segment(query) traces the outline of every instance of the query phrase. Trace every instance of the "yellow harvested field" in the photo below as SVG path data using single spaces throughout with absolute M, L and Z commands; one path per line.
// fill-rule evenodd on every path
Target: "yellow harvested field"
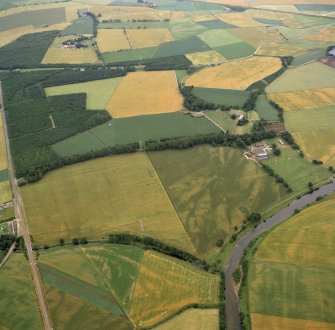
M 243 13 L 223 13 L 225 14 L 220 14 L 216 15 L 216 17 L 225 22 L 229 24 L 234 25 L 238 27 L 248 27 L 265 26 L 265 24 L 256 21 Z
M 8 168 L 7 154 L 6 148 L 5 137 L 3 127 L 3 120 L 1 115 L 0 118 L 0 171 Z
M 334 0 L 274 0 L 257 0 L 250 2 L 250 7 L 256 7 L 262 5 L 284 5 L 305 4 L 334 4 Z M 205 0 L 205 2 L 222 4 L 231 5 L 246 6 L 246 4 L 245 0 Z
M 260 27 L 256 27 L 252 28 L 244 29 L 246 28 L 240 28 L 230 29 L 229 31 L 231 32 L 240 38 L 244 40 L 256 48 L 262 44 L 262 43 L 271 42 L 279 42 L 283 40 L 283 38 L 276 28 Z
M 260 80 L 274 73 L 280 69 L 282 65 L 279 58 L 263 57 L 251 57 L 242 60 L 225 63 L 215 67 L 205 68 L 195 73 L 186 80 L 186 85 L 191 86 L 209 88 L 217 88 L 226 89 L 243 90 L 255 82 Z
M 120 6 L 122 7 L 114 6 L 94 6 L 89 10 L 95 14 L 101 14 L 100 19 L 119 19 L 122 21 L 132 21 L 133 19 L 138 20 L 145 20 L 143 19 L 152 20 L 159 20 L 170 19 L 170 11 L 153 9 L 146 7 L 132 7 Z
M 330 88 L 304 90 L 291 92 L 277 93 L 268 94 L 268 97 L 273 101 L 280 105 L 285 111 L 290 111 L 307 109 L 314 109 L 322 107 L 327 106 L 335 105 L 335 86 Z
M 322 161 L 326 165 L 335 167 L 335 128 L 333 129 L 329 129 L 313 131 L 302 132 L 298 132 L 293 134 L 295 139 L 307 157 L 311 159 L 317 159 Z
M 328 330 L 333 330 L 335 326 L 334 323 L 318 322 L 320 321 L 297 319 L 293 318 L 281 317 L 270 315 L 254 313 L 250 313 L 251 318 L 252 328 L 255 329 L 260 330 L 264 329 L 279 330 L 287 329 L 285 330 L 304 330 L 308 329 L 313 330 L 311 329 Z
M 297 47 L 293 44 L 278 42 L 268 42 L 261 46 L 259 50 L 257 51 L 257 55 L 272 56 L 294 56 L 302 54 L 306 52 L 306 49 Z
M 92 48 L 78 49 L 67 49 L 52 47 L 50 47 L 42 60 L 42 64 L 59 64 L 63 63 L 68 64 L 77 64 L 94 63 L 98 60 L 95 52 Z
M 11 185 L 9 180 L 1 182 L 0 183 L 0 203 L 3 203 L 8 202 L 12 200 L 12 194 Z
M 132 301 L 129 311 L 129 314 L 136 326 L 149 328 L 172 315 L 185 306 L 192 304 L 215 304 L 219 302 L 219 298 L 220 276 L 209 274 L 186 263 L 164 255 L 151 251 L 145 251 L 138 278 L 134 289 Z
M 214 15 L 212 14 L 205 14 L 201 15 L 198 15 L 193 17 L 193 21 L 196 22 L 200 22 L 212 20 L 216 19 Z
M 293 15 L 288 13 L 284 13 L 275 11 L 269 11 L 258 9 L 253 9 L 251 10 L 249 9 L 244 12 L 244 13 L 250 17 L 253 18 L 271 19 L 276 20 L 283 20 L 288 18 L 293 17 Z
M 174 38 L 168 29 L 162 28 L 158 28 L 154 29 L 127 29 L 126 32 L 132 48 L 135 49 L 149 47 L 159 46 L 160 44 L 174 40 Z
M 221 63 L 226 61 L 226 59 L 220 54 L 214 50 L 209 51 L 193 53 L 191 54 L 187 54 L 186 56 L 194 65 L 213 64 Z
M 121 79 L 121 81 L 112 96 L 107 105 L 107 109 L 113 118 L 120 118 L 152 114 L 175 112 L 181 110 L 182 108 L 183 99 L 178 89 L 176 77 L 174 71 L 153 71 L 151 72 L 131 72 Z
M 39 28 L 35 28 L 35 27 L 31 25 L 13 29 L 8 30 L 0 32 L 0 47 L 1 47 L 9 43 L 26 34 L 40 32 L 55 30 L 62 30 L 66 28 L 69 24 L 70 23 L 63 23 L 59 24 L 56 24 L 45 27 Z
M 160 325 L 154 328 L 154 330 L 185 330 L 186 323 L 188 329 L 197 330 L 219 330 L 219 313 L 218 309 L 189 309 L 167 321 Z
M 335 42 L 335 27 L 333 26 L 324 29 L 318 33 L 311 35 L 305 37 L 304 39 L 311 40 L 317 40 L 324 41 Z
M 130 49 L 131 47 L 128 40 L 124 29 L 98 29 L 97 40 L 97 45 L 101 53 L 108 52 L 112 52 L 114 51 Z

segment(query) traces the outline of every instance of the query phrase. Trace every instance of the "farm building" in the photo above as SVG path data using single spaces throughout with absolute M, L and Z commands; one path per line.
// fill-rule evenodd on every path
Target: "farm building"
M 260 161 L 267 160 L 269 157 L 272 151 L 272 148 L 267 145 L 267 144 L 263 142 L 258 142 L 260 143 L 256 143 L 248 147 L 248 151 L 244 152 L 245 157 L 250 160 Z

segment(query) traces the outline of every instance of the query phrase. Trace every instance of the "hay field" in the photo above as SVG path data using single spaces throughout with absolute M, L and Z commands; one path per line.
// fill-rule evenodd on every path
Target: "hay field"
M 129 308 L 134 286 L 138 275 L 143 255 L 143 250 L 137 247 L 133 246 L 110 244 L 91 244 L 84 246 L 71 246 L 52 249 L 41 254 L 39 260 L 40 264 L 49 266 L 82 281 L 99 288 L 113 295 L 121 306 L 127 311 Z
M 263 210 L 286 194 L 281 185 L 276 184 L 256 163 L 246 160 L 241 150 L 222 147 L 199 146 L 187 150 L 177 151 L 151 152 L 149 156 L 183 223 L 199 255 L 206 256 L 216 248 L 215 242 L 219 239 L 228 237 L 234 230 L 234 226 L 240 227 L 247 214 L 253 211 L 258 212 Z
M 276 28 L 259 27 L 255 27 L 253 28 L 239 28 L 231 29 L 230 31 L 235 35 L 241 39 L 245 41 L 251 45 L 256 48 L 262 44 L 262 43 L 273 42 L 279 42 L 283 40 L 283 38 Z
M 97 14 L 101 14 L 100 20 L 119 20 L 123 21 L 142 20 L 159 20 L 170 19 L 171 12 L 167 10 L 152 9 L 150 8 L 144 7 L 110 6 L 92 6 L 89 11 L 97 15 Z M 185 16 L 182 14 L 181 12 L 181 16 Z
M 334 330 L 334 324 L 332 323 L 321 322 L 312 320 L 304 320 L 292 318 L 282 317 L 275 316 L 255 313 L 251 313 L 250 315 L 253 328 L 256 329 L 263 329 L 280 330 L 284 329 L 297 330 L 315 329 L 330 330 Z
M 106 106 L 110 98 L 118 84 L 121 78 L 111 78 L 109 79 L 105 79 L 73 84 L 64 85 L 45 88 L 46 95 L 49 96 L 70 94 L 79 93 L 84 93 L 87 95 L 86 100 L 86 108 L 90 110 L 106 109 Z
M 331 27 L 329 27 L 320 31 L 320 32 L 313 35 L 306 36 L 304 39 L 311 40 L 315 40 L 326 41 L 335 42 L 335 29 L 332 25 Z
M 270 56 L 294 56 L 302 54 L 307 51 L 305 50 L 307 49 L 298 46 L 298 45 L 290 43 L 284 42 L 267 42 L 260 47 L 257 52 L 257 55 Z
M 0 182 L 0 204 L 3 203 L 8 202 L 12 200 L 12 194 L 11 185 L 9 180 L 5 180 L 7 181 Z
M 225 22 L 229 24 L 234 25 L 238 27 L 248 27 L 265 26 L 264 24 L 256 21 L 243 13 L 222 13 L 224 14 L 219 14 L 215 15 L 216 17 Z
M 9 260 L 1 270 L 0 275 L 0 308 L 1 312 L 0 325 L 0 329 L 42 329 L 43 325 L 40 316 L 39 310 L 35 296 L 34 288 L 31 277 L 28 263 L 23 254 L 17 254 L 15 253 Z
M 240 39 L 230 32 L 226 30 L 217 29 L 213 29 L 202 33 L 198 36 L 201 40 L 205 42 L 208 46 L 213 47 L 218 47 L 222 46 L 241 42 L 242 40 Z
M 29 229 L 37 244 L 49 244 L 56 243 L 61 237 L 68 241 L 74 237 L 86 237 L 90 239 L 102 238 L 111 233 L 120 232 L 151 236 L 188 251 L 194 251 L 189 238 L 156 173 L 146 155 L 140 153 L 101 158 L 69 166 L 50 172 L 40 181 L 22 188 L 22 192 Z
M 296 68 L 290 69 L 285 72 L 278 78 L 271 83 L 266 89 L 267 93 L 279 93 L 286 92 L 303 90 L 308 89 L 318 89 L 331 87 L 335 87 L 335 80 L 333 72 L 329 68 L 328 66 L 318 62 L 314 62 Z
M 335 105 L 335 87 L 329 87 L 331 88 L 313 89 L 308 89 L 291 92 L 281 93 L 276 93 L 268 94 L 268 98 L 280 105 L 285 111 L 289 111 L 314 109 L 329 106 Z
M 190 86 L 210 88 L 217 88 L 228 89 L 243 90 L 255 82 L 260 80 L 272 74 L 281 68 L 281 62 L 278 58 L 260 57 L 252 57 L 247 59 L 225 63 L 215 67 L 202 69 L 191 76 L 186 80 L 186 85 Z
M 257 250 L 254 262 L 250 265 L 248 277 L 250 312 L 300 320 L 304 329 L 312 325 L 314 321 L 332 323 L 333 328 L 335 324 L 335 317 L 333 312 L 335 308 L 335 273 L 334 269 L 335 263 L 333 256 L 335 252 L 334 242 L 335 236 L 334 225 L 335 208 L 334 194 L 324 200 L 305 209 L 276 228 L 264 238 Z M 268 303 L 268 297 L 271 297 L 271 304 Z
M 298 132 L 293 134 L 295 139 L 307 157 L 320 160 L 326 165 L 335 167 L 335 131 L 334 127 L 329 129 L 319 130 L 311 130 L 303 132 Z
M 196 303 L 203 304 L 215 304 L 219 302 L 219 287 L 220 279 L 218 275 L 213 275 L 200 270 L 181 261 L 152 251 L 145 251 L 139 275 L 134 289 L 133 296 L 129 312 L 130 316 L 136 325 L 142 327 L 150 327 L 172 315 L 180 309 L 185 306 Z
M 154 29 L 127 29 L 126 32 L 132 48 L 134 49 L 158 46 L 163 43 L 175 40 L 169 30 L 164 28 L 158 28 Z
M 199 52 L 188 54 L 185 56 L 193 63 L 191 64 L 195 65 L 214 64 L 221 63 L 226 61 L 224 57 L 220 54 L 214 50 L 210 50 L 212 51 L 203 52 Z
M 272 156 L 268 161 L 267 159 L 266 165 L 270 166 L 274 171 L 276 173 L 286 181 L 293 190 L 294 192 L 298 192 L 306 190 L 309 182 L 312 182 L 313 184 L 323 182 L 330 178 L 331 174 L 328 169 L 323 167 L 314 165 L 313 163 L 299 156 L 296 150 L 294 150 L 286 146 L 287 147 L 279 147 L 281 150 L 281 155 L 277 157 L 278 156 Z
M 124 29 L 98 29 L 97 40 L 96 38 L 98 48 L 101 53 L 107 52 L 111 52 L 121 50 L 131 49 L 131 45 L 130 45 L 126 34 Z
M 77 49 L 68 49 L 58 48 L 51 46 L 46 53 L 42 61 L 42 64 L 75 64 L 96 63 L 98 59 L 96 54 L 93 48 Z
M 189 329 L 196 330 L 219 330 L 219 313 L 217 309 L 196 309 L 189 309 L 176 316 L 160 325 L 154 328 L 154 330 L 184 330 L 186 324 Z
M 173 112 L 181 110 L 183 99 L 178 89 L 176 77 L 174 71 L 152 71 L 148 72 L 132 72 L 123 77 L 108 103 L 107 108 L 113 118 L 120 118 L 143 115 Z
M 1 114 L 0 119 L 0 171 L 7 169 L 8 165 L 7 156 L 7 152 L 5 138 L 3 127 L 3 118 Z

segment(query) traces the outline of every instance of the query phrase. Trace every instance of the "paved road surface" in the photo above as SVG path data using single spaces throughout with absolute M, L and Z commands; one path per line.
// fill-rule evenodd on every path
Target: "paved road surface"
M 276 214 L 260 224 L 253 230 L 247 233 L 238 240 L 234 249 L 231 253 L 225 271 L 225 302 L 226 318 L 227 330 L 240 330 L 241 328 L 240 324 L 239 305 L 238 300 L 235 294 L 234 289 L 233 274 L 243 255 L 244 251 L 253 239 L 258 237 L 265 232 L 284 221 L 294 214 L 295 209 L 301 209 L 315 201 L 316 198 L 320 196 L 324 196 L 335 191 L 335 182 L 324 185 L 320 189 L 302 197 L 298 200 L 293 201 L 289 206 L 283 209 Z
M 16 182 L 12 159 L 10 151 L 10 147 L 6 122 L 5 117 L 1 81 L 0 83 L 0 109 L 3 120 L 3 125 L 5 134 L 5 138 L 7 150 L 8 164 L 8 170 L 11 182 L 14 198 L 14 207 L 16 219 L 20 219 L 20 229 L 25 242 L 30 267 L 33 278 L 34 285 L 40 311 L 44 324 L 44 328 L 48 330 L 52 329 L 50 320 L 49 318 L 45 300 L 43 293 L 42 286 L 37 265 L 35 259 L 32 247 L 30 236 L 27 227 L 25 217 L 23 210 L 23 206 L 22 201 L 18 187 Z

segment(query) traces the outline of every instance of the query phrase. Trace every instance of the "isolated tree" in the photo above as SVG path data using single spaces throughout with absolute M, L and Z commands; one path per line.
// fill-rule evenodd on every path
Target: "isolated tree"
M 73 238 L 72 240 L 72 244 L 74 245 L 78 245 L 79 244 L 79 240 L 77 238 Z
M 60 238 L 59 242 L 61 246 L 63 246 L 65 242 L 63 238 Z

